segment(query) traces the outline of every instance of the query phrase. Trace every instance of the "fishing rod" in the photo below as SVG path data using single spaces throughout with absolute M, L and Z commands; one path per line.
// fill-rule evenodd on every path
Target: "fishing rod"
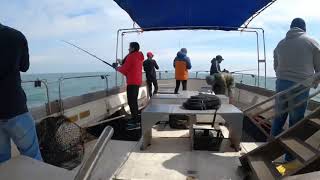
M 253 71 L 257 69 L 248 69 L 246 70 L 241 70 L 230 72 L 231 74 L 243 72 L 249 71 Z
M 74 47 L 84 52 L 97 59 L 113 68 L 114 68 L 113 65 L 100 58 L 84 49 L 83 49 L 80 47 L 69 42 L 62 40 L 61 41 Z

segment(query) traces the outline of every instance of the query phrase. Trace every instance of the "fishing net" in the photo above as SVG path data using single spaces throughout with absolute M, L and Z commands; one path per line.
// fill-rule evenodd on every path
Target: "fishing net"
M 60 167 L 71 170 L 80 164 L 82 160 L 84 153 L 84 141 L 83 132 L 81 128 L 76 124 L 67 120 L 67 118 L 63 116 L 57 117 L 50 117 L 41 121 L 37 126 L 37 130 L 40 148 L 41 152 L 44 162 Z

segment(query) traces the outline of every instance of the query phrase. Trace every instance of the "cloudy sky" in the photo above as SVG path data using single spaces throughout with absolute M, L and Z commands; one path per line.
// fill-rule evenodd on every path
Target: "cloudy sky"
M 111 69 L 83 53 L 64 44 L 59 40 L 66 40 L 75 43 L 102 58 L 112 62 L 115 58 L 116 31 L 120 28 L 132 27 L 132 22 L 128 15 L 111 0 L 1 0 L 0 13 L 0 22 L 20 30 L 25 34 L 29 42 L 31 67 L 29 73 L 82 72 L 111 71 Z M 208 70 L 212 57 L 220 53 L 225 59 L 221 66 L 232 71 L 247 69 L 255 69 L 257 65 L 257 59 L 255 43 L 255 34 L 249 33 L 208 31 L 172 31 L 168 32 L 151 32 L 140 34 L 132 34 L 126 38 L 125 43 L 133 40 L 141 42 L 143 52 L 153 51 L 162 70 L 172 70 L 172 61 L 178 49 L 182 47 L 188 48 L 194 71 L 199 70 Z M 284 37 L 292 19 L 296 17 L 303 17 L 307 22 L 308 33 L 319 41 L 320 37 L 320 14 L 318 9 L 320 5 L 320 0 L 279 0 L 252 22 L 251 27 L 263 27 L 266 31 L 267 60 L 268 64 L 267 71 L 269 76 L 275 76 L 272 67 L 272 52 L 278 41 Z

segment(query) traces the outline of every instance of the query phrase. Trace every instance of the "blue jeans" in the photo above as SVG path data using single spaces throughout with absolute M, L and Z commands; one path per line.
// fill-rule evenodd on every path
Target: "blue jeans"
M 306 102 L 287 113 L 285 113 L 275 118 L 273 122 L 272 121 L 271 135 L 275 137 L 281 133 L 288 116 L 289 114 L 289 127 L 291 127 L 298 122 L 304 118 L 304 116 L 307 106 L 308 102 L 306 100 Z M 275 113 L 279 113 L 283 111 L 289 107 L 288 102 L 283 102 L 283 100 L 298 92 L 303 88 L 301 87 L 300 87 L 295 90 L 291 91 L 285 96 L 280 96 L 280 97 L 276 99 L 275 106 Z M 295 85 L 296 85 L 296 83 L 291 81 L 278 79 L 276 81 L 276 92 L 279 93 L 279 92 L 284 91 Z M 306 90 L 308 91 L 302 93 L 295 97 L 292 101 L 293 104 L 295 104 L 302 101 L 307 99 L 309 95 L 309 90 Z M 293 160 L 291 156 L 288 153 L 286 156 L 286 160 L 288 161 Z
M 11 119 L 0 120 L 0 163 L 7 161 L 11 158 L 11 139 L 13 140 L 21 154 L 42 161 L 42 159 L 40 151 L 36 132 L 35 123 L 30 113 L 25 113 L 15 117 Z

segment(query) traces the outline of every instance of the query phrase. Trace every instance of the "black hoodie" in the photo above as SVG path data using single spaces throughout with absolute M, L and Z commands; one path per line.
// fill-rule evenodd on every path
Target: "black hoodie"
M 146 77 L 148 81 L 152 81 L 157 79 L 156 74 L 155 68 L 156 69 L 157 69 L 158 71 L 159 67 L 156 62 L 156 61 L 152 59 L 148 59 L 146 60 L 145 60 L 143 64 L 144 70 L 146 74 Z
M 26 103 L 26 96 L 23 90 L 21 85 L 21 81 L 20 72 L 26 72 L 29 67 L 29 59 L 28 46 L 27 41 L 24 35 L 20 32 L 14 29 L 0 24 L 0 120 L 12 118 L 16 116 L 24 113 L 28 111 Z
M 220 67 L 220 63 L 214 58 L 211 62 L 212 64 L 210 70 L 210 75 L 212 75 L 216 73 L 220 73 L 221 71 Z

